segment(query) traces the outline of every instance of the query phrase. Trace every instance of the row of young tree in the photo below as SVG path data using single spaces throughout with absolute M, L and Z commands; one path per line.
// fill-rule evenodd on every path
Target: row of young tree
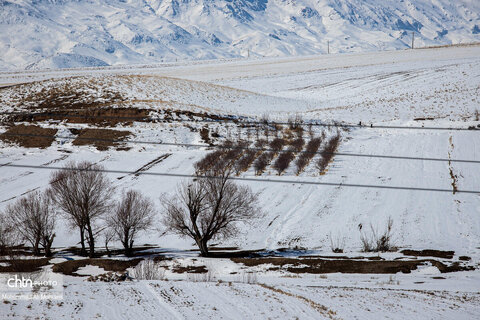
M 59 215 L 63 216 L 71 228 L 78 230 L 82 254 L 86 255 L 88 246 L 88 256 L 94 257 L 98 237 L 104 235 L 106 248 L 110 239 L 115 239 L 121 243 L 127 256 L 132 254 L 135 240 L 140 232 L 150 229 L 156 223 L 157 211 L 152 200 L 132 189 L 123 193 L 118 201 L 114 199 L 115 189 L 105 173 L 103 166 L 88 162 L 71 162 L 62 169 L 54 172 L 51 176 L 48 189 L 42 192 L 38 191 L 30 193 L 8 206 L 0 219 L 0 250 L 8 248 L 22 241 L 27 241 L 33 249 L 33 254 L 40 255 L 42 250 L 46 256 L 52 256 L 52 246 L 55 235 L 55 226 Z M 257 195 L 253 193 L 249 187 L 237 185 L 230 179 L 231 167 L 215 166 L 201 173 L 192 181 L 181 183 L 173 196 L 160 196 L 162 206 L 160 224 L 169 232 L 192 238 L 200 249 L 202 256 L 209 256 L 207 242 L 215 238 L 232 236 L 236 231 L 236 222 L 250 220 L 258 210 L 257 205 Z
M 329 139 L 325 139 L 325 131 L 318 137 L 312 136 L 308 143 L 301 137 L 293 138 L 289 140 L 285 138 L 275 138 L 268 143 L 266 140 L 262 139 L 256 141 L 250 150 L 249 143 L 245 141 L 233 142 L 228 140 L 221 145 L 219 149 L 208 154 L 193 165 L 198 172 L 204 172 L 213 166 L 221 162 L 223 166 L 233 166 L 236 175 L 240 174 L 252 166 L 256 175 L 261 175 L 270 164 L 275 171 L 280 175 L 287 169 L 295 158 L 296 174 L 302 173 L 317 153 L 320 154 L 316 166 L 320 174 L 324 174 L 338 147 L 341 137 L 338 131 Z M 323 148 L 319 147 L 323 144 Z

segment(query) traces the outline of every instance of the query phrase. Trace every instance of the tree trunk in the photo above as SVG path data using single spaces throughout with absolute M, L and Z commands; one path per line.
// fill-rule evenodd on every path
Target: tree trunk
M 88 237 L 89 241 L 89 257 L 92 258 L 94 257 L 95 246 L 94 243 L 94 236 L 92 228 L 89 222 L 87 225 Z
M 122 243 L 124 247 L 124 252 L 126 256 L 130 256 L 131 254 L 131 248 L 129 246 L 129 242 L 128 240 L 129 236 L 128 232 L 124 232 L 124 238 L 122 242 Z
M 208 257 L 209 255 L 207 243 L 207 241 L 203 239 L 197 239 L 196 242 L 200 250 L 201 256 L 204 257 Z
M 40 237 L 38 237 L 35 241 L 33 248 L 33 253 L 35 256 L 40 255 L 39 245 L 40 241 Z
M 81 255 L 86 255 L 85 239 L 84 228 L 83 226 L 80 226 L 80 234 L 81 250 Z
M 53 234 L 50 238 L 46 237 L 45 238 L 44 240 L 45 244 L 44 243 L 45 255 L 46 257 L 50 257 L 52 256 L 51 247 L 53 243 L 54 237 L 55 239 L 55 234 Z

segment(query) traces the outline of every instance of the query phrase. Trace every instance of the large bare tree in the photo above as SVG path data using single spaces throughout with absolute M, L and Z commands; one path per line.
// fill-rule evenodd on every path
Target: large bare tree
M 237 230 L 237 222 L 247 222 L 257 213 L 257 194 L 254 194 L 248 186 L 238 185 L 230 179 L 231 172 L 227 169 L 217 169 L 207 171 L 204 175 L 198 176 L 193 182 L 180 184 L 177 194 L 172 197 L 162 197 L 164 212 L 163 222 L 168 231 L 193 239 L 199 247 L 202 256 L 209 256 L 208 243 L 211 239 L 232 236 Z
M 113 189 L 109 180 L 103 171 L 105 167 L 86 161 L 82 162 L 70 162 L 64 168 L 53 173 L 50 180 L 50 194 L 55 203 L 62 211 L 72 227 L 78 228 L 80 235 L 80 240 L 82 248 L 82 253 L 86 254 L 85 245 L 85 238 L 89 246 L 89 255 L 93 258 L 95 249 L 96 221 L 104 216 L 107 211 L 111 209 Z
M 0 212 L 0 256 L 6 256 L 10 254 L 13 246 L 17 244 L 18 237 L 18 233 L 14 229 L 11 219 L 9 219 L 6 212 Z
M 37 191 L 19 199 L 15 203 L 8 206 L 6 212 L 10 224 L 15 232 L 18 232 L 22 239 L 26 240 L 31 244 L 35 255 L 40 255 L 40 247 L 43 247 L 46 256 L 51 256 L 51 248 L 55 235 L 54 231 L 56 218 L 56 215 L 50 199 L 45 192 L 39 192 Z
M 134 190 L 130 190 L 125 193 L 120 201 L 116 204 L 114 208 L 106 219 L 108 228 L 112 230 L 116 237 L 122 244 L 125 250 L 125 255 L 130 256 L 132 252 L 134 241 L 139 232 L 147 230 L 152 224 L 154 213 L 154 204 L 150 199 L 144 196 L 139 192 Z

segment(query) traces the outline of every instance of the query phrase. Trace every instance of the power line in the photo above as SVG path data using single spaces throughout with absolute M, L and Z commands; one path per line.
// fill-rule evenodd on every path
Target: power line
M 64 118 L 89 118 L 102 119 L 139 121 L 149 119 L 153 121 L 157 120 L 158 121 L 209 123 L 234 123 L 238 125 L 267 125 L 271 126 L 282 125 L 309 126 L 315 126 L 332 128 L 360 128 L 383 129 L 429 130 L 467 131 L 480 131 L 480 128 L 472 127 L 468 128 L 442 127 L 408 126 L 377 125 L 371 124 L 366 125 L 361 123 L 357 124 L 345 124 L 337 122 L 329 123 L 313 120 L 306 122 L 291 122 L 267 121 L 269 120 L 261 121 L 245 120 L 245 117 L 221 116 L 221 119 L 184 119 L 180 118 L 168 120 L 151 118 L 150 116 L 116 116 L 94 115 L 84 115 L 62 114 L 47 112 L 32 113 L 18 112 L 2 112 L 0 115 L 11 115 L 32 117 L 39 116 L 46 116 Z M 193 116 L 198 116 L 194 114 Z
M 418 191 L 441 192 L 453 193 L 453 189 L 428 188 L 397 186 L 374 185 L 364 184 L 338 183 L 297 180 L 262 179 L 258 178 L 231 177 L 231 180 L 239 181 L 271 183 L 297 184 L 310 185 L 322 185 L 326 186 L 349 187 L 380 189 Z M 161 176 L 183 178 L 198 178 L 202 179 L 209 178 L 219 179 L 221 177 L 213 176 L 201 176 L 185 174 L 166 173 L 158 172 L 142 172 L 122 170 L 109 170 L 101 169 L 103 170 L 91 169 L 81 169 L 81 171 L 88 171 L 109 173 L 142 175 Z M 65 170 L 80 171 L 74 168 L 54 167 L 50 167 L 34 165 L 22 165 L 5 163 L 7 164 L 0 164 L 0 167 L 28 168 L 35 169 L 60 170 Z M 480 191 L 472 190 L 455 190 L 455 193 L 478 194 L 480 195 Z
M 279 153 L 290 152 L 290 150 L 277 150 L 265 148 L 257 148 L 236 146 L 220 145 L 207 145 L 183 143 L 159 142 L 135 140 L 128 140 L 110 139 L 82 137 L 61 136 L 57 136 L 33 134 L 9 133 L 4 133 L 1 135 L 8 136 L 33 137 L 46 138 L 50 139 L 54 138 L 74 140 L 78 139 L 80 140 L 116 143 L 142 144 L 186 147 L 201 148 L 209 148 L 233 150 L 243 150 L 247 151 L 250 150 L 260 152 L 277 152 Z M 423 157 L 399 156 L 389 155 L 365 154 L 356 153 L 334 152 L 324 152 L 320 151 L 314 152 L 304 151 L 300 151 L 296 153 L 315 154 L 331 154 L 335 156 L 361 157 L 374 158 L 381 158 L 403 160 L 433 161 L 438 162 L 446 162 L 467 163 L 480 164 L 480 160 L 454 159 L 441 158 Z

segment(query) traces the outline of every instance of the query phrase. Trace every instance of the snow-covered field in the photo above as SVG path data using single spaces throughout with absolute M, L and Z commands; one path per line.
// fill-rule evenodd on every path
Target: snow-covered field
M 480 194 L 451 192 L 453 181 L 458 190 L 480 191 L 480 130 L 439 130 L 423 128 L 466 128 L 480 124 L 475 112 L 480 110 L 480 46 L 418 50 L 274 59 L 242 60 L 128 68 L 81 69 L 61 71 L 0 73 L 0 85 L 21 84 L 0 89 L 0 112 L 22 111 L 21 96 L 51 88 L 91 86 L 86 91 L 93 95 L 109 90 L 120 93 L 126 100 L 111 105 L 150 109 L 155 112 L 168 108 L 259 119 L 267 114 L 274 120 L 284 121 L 298 112 L 304 119 L 351 124 L 363 123 L 368 126 L 343 131 L 339 151 L 325 175 L 319 175 L 313 161 L 299 176 L 291 167 L 279 177 L 270 166 L 260 177 L 250 169 L 240 177 L 249 178 L 438 189 L 447 191 L 424 191 L 246 181 L 259 196 L 262 211 L 251 225 L 241 227 L 239 235 L 220 244 L 245 249 L 270 249 L 301 247 L 330 256 L 330 237 L 345 238 L 345 255 L 358 257 L 361 248 L 358 224 L 382 226 L 390 215 L 394 219 L 394 244 L 400 248 L 454 250 L 456 259 L 463 255 L 471 257 L 470 265 L 478 267 L 480 260 Z M 221 317 L 230 318 L 387 318 L 480 318 L 480 277 L 478 271 L 442 274 L 443 280 L 432 278 L 438 269 L 426 266 L 411 274 L 383 275 L 358 275 L 330 274 L 326 277 L 260 272 L 256 281 L 250 284 L 229 275 L 234 265 L 221 271 L 222 259 L 207 259 L 206 266 L 217 274 L 213 282 L 193 282 L 188 277 L 174 281 L 139 281 L 118 284 L 90 283 L 66 276 L 65 300 L 61 303 L 27 302 L 0 305 L 1 315 L 50 317 L 163 318 Z M 86 125 L 52 121 L 40 123 L 45 127 L 59 128 L 56 141 L 46 149 L 24 148 L 3 144 L 0 150 L 0 164 L 60 166 L 73 159 L 86 159 L 103 164 L 109 170 L 134 171 L 162 155 L 172 154 L 145 172 L 193 174 L 193 163 L 210 151 L 205 148 L 129 143 L 129 151 L 99 151 L 92 147 L 72 145 L 67 127 L 82 127 Z M 0 170 L 0 210 L 28 191 L 47 188 L 51 170 L 2 166 Z M 118 129 L 133 131 L 132 141 L 203 144 L 198 133 L 190 130 L 181 121 L 168 124 L 137 122 L 132 126 L 118 125 Z M 181 178 L 113 173 L 109 175 L 117 189 L 136 188 L 158 203 L 161 193 L 173 193 Z M 153 244 L 172 250 L 193 248 L 193 242 L 171 235 L 161 236 L 157 229 L 142 235 L 137 244 Z M 76 233 L 59 223 L 54 246 L 63 247 L 77 244 Z M 443 159 L 442 161 L 354 156 L 348 154 L 373 155 Z M 223 134 L 225 129 L 219 124 L 210 124 Z M 177 258 L 183 262 L 189 255 L 180 253 Z M 412 128 L 375 128 L 380 125 Z M 314 127 L 317 135 L 325 128 Z M 327 136 L 334 131 L 326 128 Z

